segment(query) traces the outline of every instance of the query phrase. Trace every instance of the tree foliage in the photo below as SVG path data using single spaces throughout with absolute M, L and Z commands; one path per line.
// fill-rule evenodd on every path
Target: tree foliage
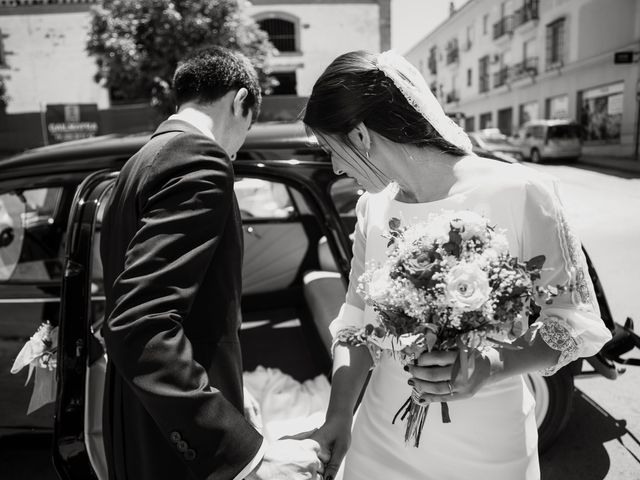
M 243 53 L 252 60 L 259 72 L 264 84 L 268 85 L 265 69 L 267 59 L 275 51 L 267 36 L 247 13 L 249 3 L 244 0 L 103 0 L 101 5 L 93 9 L 87 51 L 96 58 L 98 69 L 95 80 L 118 93 L 124 101 L 147 100 L 165 113 L 172 112 L 173 104 L 170 94 L 170 82 L 178 62 L 186 54 L 197 48 L 212 45 L 223 46 Z

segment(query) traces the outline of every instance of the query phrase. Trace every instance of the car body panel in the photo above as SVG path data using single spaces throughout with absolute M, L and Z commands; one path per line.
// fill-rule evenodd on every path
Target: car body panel
M 507 136 L 502 134 L 496 129 L 489 129 L 476 132 L 469 132 L 468 135 L 475 150 L 482 149 L 482 150 L 491 152 L 494 154 L 502 154 L 511 156 L 516 160 L 522 160 L 522 156 L 520 148 L 509 141 Z

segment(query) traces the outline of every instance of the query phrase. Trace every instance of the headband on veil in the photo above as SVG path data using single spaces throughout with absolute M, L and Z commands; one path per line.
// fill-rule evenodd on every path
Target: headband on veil
M 376 58 L 376 67 L 386 75 L 395 85 L 413 108 L 425 118 L 441 136 L 445 140 L 468 153 L 472 153 L 472 145 L 464 130 L 445 114 L 440 104 L 434 96 L 421 73 L 407 60 L 392 50 L 380 53 Z

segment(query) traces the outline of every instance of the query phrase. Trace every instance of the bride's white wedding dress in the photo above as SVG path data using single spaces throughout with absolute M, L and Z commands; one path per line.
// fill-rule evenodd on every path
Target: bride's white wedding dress
M 499 175 L 481 179 L 463 192 L 438 201 L 412 204 L 396 201 L 390 188 L 378 194 L 364 194 L 357 206 L 358 223 L 355 230 L 354 253 L 349 290 L 340 314 L 330 327 L 334 337 L 344 327 L 375 323 L 375 314 L 369 306 L 365 307 L 355 288 L 366 262 L 384 260 L 387 241 L 382 235 L 390 218 L 398 217 L 404 225 L 427 219 L 428 214 L 448 210 L 473 210 L 485 216 L 496 226 L 507 229 L 511 255 L 527 260 L 541 254 L 546 255 L 545 272 L 540 284 L 563 284 L 568 281 L 575 283 L 576 289 L 555 299 L 552 305 L 542 305 L 540 334 L 549 345 L 562 352 L 557 366 L 544 373 L 549 374 L 576 358 L 595 354 L 611 336 L 599 316 L 599 312 L 580 245 L 569 229 L 556 193 L 555 184 L 550 178 L 520 165 L 503 165 Z M 355 421 L 351 447 L 346 458 L 343 480 L 445 480 L 449 479 L 500 480 L 532 480 L 540 478 L 537 448 L 537 431 L 534 413 L 535 402 L 521 376 L 513 377 L 486 387 L 470 400 L 449 402 L 451 424 L 442 424 L 440 404 L 433 404 L 428 413 L 419 448 L 406 445 L 404 439 L 405 423 L 399 420 L 393 425 L 391 420 L 412 391 L 406 381 L 411 377 L 395 359 L 383 357 L 377 360 L 365 395 Z

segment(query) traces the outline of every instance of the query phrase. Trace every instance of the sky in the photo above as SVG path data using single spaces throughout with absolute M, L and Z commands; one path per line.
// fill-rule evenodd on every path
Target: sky
M 405 53 L 419 41 L 431 32 L 449 16 L 449 0 L 391 0 L 391 42 L 392 48 L 401 54 Z M 454 0 L 454 6 L 459 9 L 467 0 Z

